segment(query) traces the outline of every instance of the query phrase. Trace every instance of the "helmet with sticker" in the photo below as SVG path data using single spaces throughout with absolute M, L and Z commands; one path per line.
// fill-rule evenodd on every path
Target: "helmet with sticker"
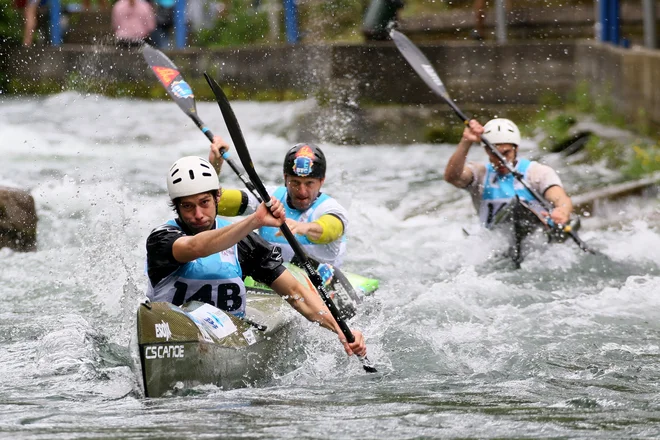
M 308 143 L 300 143 L 295 145 L 286 153 L 283 168 L 283 174 L 292 176 L 318 178 L 324 178 L 326 171 L 326 161 L 325 156 L 321 149 L 314 144 Z

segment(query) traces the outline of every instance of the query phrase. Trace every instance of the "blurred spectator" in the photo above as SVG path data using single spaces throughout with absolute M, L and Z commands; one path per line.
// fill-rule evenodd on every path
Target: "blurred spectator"
M 393 21 L 397 21 L 398 10 L 404 7 L 404 0 L 371 0 L 366 10 L 363 22 L 362 31 L 366 40 L 387 40 L 389 37 L 388 25 Z
M 23 9 L 23 12 L 25 21 L 23 37 L 23 45 L 27 47 L 32 45 L 34 40 L 34 34 L 37 29 L 39 7 L 47 8 L 47 0 L 19 0 L 15 2 L 15 6 L 19 9 Z
M 489 5 L 493 3 L 493 0 L 475 0 L 473 4 L 473 9 L 475 16 L 475 27 L 472 31 L 471 37 L 478 40 L 484 40 L 486 36 L 485 28 L 486 14 L 486 10 Z M 505 0 L 504 3 L 505 10 L 509 10 L 511 2 L 510 0 Z
M 151 4 L 144 0 L 120 0 L 113 6 L 112 13 L 112 26 L 115 37 L 119 44 L 129 46 L 141 44 L 145 39 L 149 37 L 150 33 L 156 29 L 156 17 Z
M 472 38 L 479 40 L 483 40 L 485 37 L 485 17 L 487 2 L 487 0 L 475 0 L 473 5 L 473 9 L 475 14 L 475 26 L 472 32 Z
M 194 33 L 206 29 L 212 28 L 216 20 L 220 18 L 226 11 L 226 4 L 212 0 L 188 0 L 186 7 L 186 17 L 189 30 Z
M 163 49 L 171 45 L 171 39 L 174 27 L 174 12 L 175 0 L 153 0 L 153 3 L 156 16 L 156 29 L 151 33 L 151 38 L 157 47 Z

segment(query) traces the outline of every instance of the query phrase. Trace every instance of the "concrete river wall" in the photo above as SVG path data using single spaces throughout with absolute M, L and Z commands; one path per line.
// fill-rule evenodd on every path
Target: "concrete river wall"
M 460 123 L 455 117 L 443 115 L 449 109 L 416 75 L 391 42 L 354 45 L 309 45 L 220 49 L 191 49 L 167 52 L 198 95 L 206 87 L 202 77 L 203 72 L 208 72 L 224 87 L 248 92 L 248 96 L 267 92 L 317 98 L 318 106 L 309 116 L 317 121 L 325 118 L 344 121 L 337 127 L 335 140 L 353 143 L 412 142 L 424 141 L 429 120 L 440 119 Z M 507 107 L 536 109 L 543 98 L 550 95 L 564 100 L 580 81 L 587 81 L 593 96 L 611 101 L 616 109 L 631 122 L 643 122 L 660 128 L 660 50 L 624 49 L 588 40 L 577 41 L 516 42 L 500 45 L 495 43 L 451 42 L 419 45 L 435 67 L 452 97 L 465 113 L 484 119 Z M 28 90 L 38 89 L 39 84 L 52 83 L 67 89 L 81 83 L 120 83 L 128 86 L 156 82 L 139 51 L 104 46 L 65 45 L 57 48 L 45 47 L 17 49 L 10 59 L 10 75 L 12 83 Z M 315 132 L 303 133 L 314 138 Z

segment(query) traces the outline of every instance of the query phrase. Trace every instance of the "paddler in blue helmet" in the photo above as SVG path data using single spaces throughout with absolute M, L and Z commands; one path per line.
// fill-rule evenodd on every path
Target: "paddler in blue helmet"
M 492 227 L 495 215 L 516 196 L 534 206 L 540 205 L 529 190 L 524 187 L 490 149 L 484 145 L 489 158 L 489 164 L 477 162 L 466 162 L 468 153 L 473 143 L 480 143 L 483 136 L 494 146 L 515 171 L 519 172 L 536 192 L 552 204 L 553 208 L 550 213 L 546 213 L 556 225 L 568 225 L 573 208 L 571 200 L 566 193 L 556 172 L 549 166 L 516 156 L 521 140 L 520 130 L 510 119 L 498 118 L 489 121 L 484 127 L 477 120 L 470 120 L 464 130 L 462 138 L 446 166 L 444 177 L 447 182 L 459 188 L 466 189 L 470 194 L 482 224 L 488 228 Z
M 308 319 L 338 334 L 347 354 L 366 355 L 366 347 L 361 332 L 352 330 L 356 342 L 348 344 L 340 328 L 317 293 L 299 282 L 284 266 L 279 249 L 255 234 L 252 230 L 264 227 L 278 227 L 285 221 L 284 208 L 278 200 L 274 200 L 270 211 L 262 202 L 254 213 L 235 223 L 231 223 L 217 216 L 218 200 L 222 194 L 216 172 L 209 161 L 193 156 L 178 159 L 170 168 L 167 175 L 167 186 L 171 205 L 178 216 L 154 229 L 147 238 L 147 274 L 149 279 L 147 296 L 150 300 L 168 302 L 178 305 L 194 300 L 207 303 L 238 316 L 244 315 L 246 303 L 246 291 L 243 279 L 248 275 L 268 285 L 287 300 L 291 306 Z
M 283 166 L 284 186 L 268 189 L 271 196 L 281 202 L 286 214 L 286 222 L 309 256 L 321 263 L 331 264 L 335 267 L 341 266 L 346 247 L 346 232 L 348 225 L 348 212 L 338 201 L 321 191 L 326 175 L 326 158 L 322 150 L 314 143 L 298 143 L 288 150 L 284 158 Z M 237 190 L 225 190 L 218 206 L 218 214 L 225 216 L 243 215 L 254 211 L 259 202 L 249 191 Z M 294 257 L 294 253 L 287 241 L 281 234 L 278 228 L 270 226 L 264 226 L 258 229 L 261 237 L 281 248 L 284 260 L 291 261 Z M 211 148 L 210 158 L 217 166 L 223 164 L 219 159 L 219 147 L 216 142 Z

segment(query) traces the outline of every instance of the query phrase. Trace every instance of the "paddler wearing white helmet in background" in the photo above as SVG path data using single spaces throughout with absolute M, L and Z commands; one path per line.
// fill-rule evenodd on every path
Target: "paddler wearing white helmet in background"
M 553 209 L 549 213 L 545 212 L 556 225 L 568 225 L 573 209 L 571 199 L 566 193 L 558 174 L 550 167 L 538 162 L 518 157 L 517 153 L 521 138 L 519 129 L 512 121 L 502 118 L 491 119 L 484 127 L 474 119 L 467 124 L 456 150 L 447 163 L 444 176 L 445 180 L 458 188 L 465 189 L 469 192 L 482 224 L 487 228 L 492 227 L 496 214 L 516 196 L 537 210 L 544 210 L 532 194 L 511 172 L 487 146 L 485 147 L 490 163 L 466 162 L 471 145 L 482 142 L 482 136 L 492 144 L 509 164 L 530 186 L 534 190 L 552 205 Z

